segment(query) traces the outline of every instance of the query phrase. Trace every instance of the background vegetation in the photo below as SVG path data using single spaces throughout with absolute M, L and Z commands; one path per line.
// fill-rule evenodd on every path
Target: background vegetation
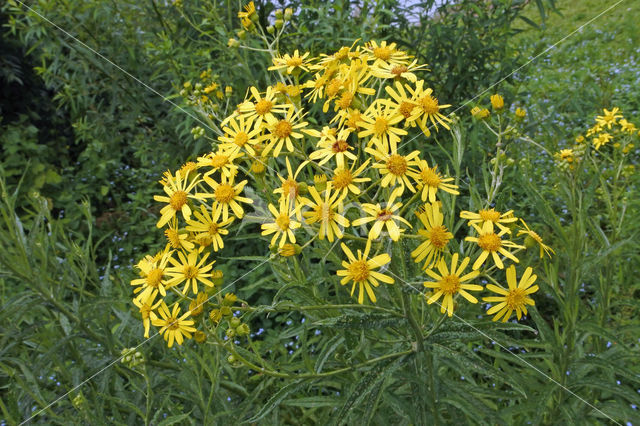
M 164 245 L 154 230 L 158 211 L 151 197 L 161 188 L 156 183 L 164 169 L 173 169 L 209 149 L 208 142 L 191 134 L 197 116 L 178 94 L 186 81 L 197 81 L 202 71 L 211 68 L 223 86 L 233 86 L 232 107 L 251 85 L 264 86 L 268 81 L 266 54 L 227 47 L 228 39 L 237 36 L 239 3 L 224 1 L 147 2 L 94 0 L 83 2 L 28 2 L 32 8 L 86 44 L 80 44 L 12 0 L 0 6 L 3 51 L 0 60 L 0 312 L 5 320 L 0 325 L 0 419 L 8 425 L 21 422 L 99 371 L 96 376 L 32 420 L 46 424 L 97 423 L 195 424 L 216 422 L 315 423 L 367 420 L 375 424 L 488 423 L 576 424 L 610 422 L 569 390 L 621 423 L 640 424 L 638 285 L 635 275 L 639 269 L 637 178 L 613 183 L 607 172 L 590 165 L 571 177 L 558 168 L 553 158 L 526 144 L 513 152 L 515 163 L 504 178 L 511 207 L 527 213 L 525 219 L 546 231 L 542 234 L 558 255 L 538 267 L 542 269 L 538 306 L 524 324 L 537 332 L 515 327 L 488 333 L 508 346 L 503 348 L 454 320 L 437 336 L 437 414 L 424 406 L 422 371 L 414 371 L 411 358 L 353 369 L 344 375 L 310 382 L 265 377 L 227 363 L 227 353 L 192 341 L 168 351 L 157 337 L 139 348 L 145 362 L 137 366 L 116 361 L 124 348 L 135 347 L 144 339 L 136 308 L 130 302 L 132 266 L 141 255 Z M 549 3 L 506 0 L 487 2 L 424 2 L 409 7 L 390 1 L 255 2 L 261 21 L 268 23 L 277 7 L 293 7 L 297 14 L 279 49 L 330 52 L 359 38 L 392 40 L 430 66 L 427 79 L 441 99 L 457 108 L 516 69 L 516 73 L 487 93 L 502 92 L 509 103 L 528 109 L 525 131 L 550 153 L 571 146 L 603 108 L 621 107 L 627 119 L 639 125 L 640 69 L 636 21 L 640 13 L 638 2 L 625 1 L 526 67 L 519 67 L 611 4 L 600 0 Z M 324 363 L 359 363 L 368 358 L 363 329 L 386 330 L 404 326 L 367 317 L 337 325 L 337 311 L 306 314 L 295 311 L 259 316 L 250 324 L 256 340 L 273 349 L 273 363 L 304 364 L 304 349 L 317 345 Z M 220 255 L 227 282 L 243 277 L 233 289 L 252 304 L 268 303 L 281 286 L 245 260 L 259 253 L 246 242 L 236 241 Z M 469 108 L 482 101 L 476 100 L 457 112 L 470 130 L 462 136 L 470 151 L 463 162 L 468 188 L 483 181 L 479 165 L 490 146 L 487 131 L 471 123 Z M 167 98 L 163 99 L 94 54 L 88 45 Z M 335 321 L 319 327 L 317 321 L 333 317 Z M 636 149 L 628 158 L 637 167 Z

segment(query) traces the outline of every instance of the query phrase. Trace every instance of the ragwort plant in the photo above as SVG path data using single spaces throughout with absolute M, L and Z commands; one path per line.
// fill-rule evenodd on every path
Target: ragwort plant
M 372 420 L 384 405 L 410 422 L 468 420 L 478 415 L 491 418 L 491 407 L 503 398 L 527 395 L 517 379 L 491 367 L 491 360 L 477 354 L 470 343 L 482 335 L 510 344 L 515 340 L 497 330 L 534 331 L 508 320 L 525 316 L 534 304 L 538 276 L 519 260 L 530 239 L 540 248 L 540 257 L 554 253 L 515 212 L 494 204 L 507 162 L 501 139 L 515 132 L 523 114 L 509 117 L 499 94 L 490 99 L 498 120 L 497 127 L 485 121 L 497 138 L 495 159 L 488 165 L 485 195 L 475 211 L 461 210 L 455 205 L 464 176 L 461 167 L 465 148 L 459 119 L 444 115 L 447 108 L 419 75 L 429 70 L 393 43 L 372 41 L 344 46 L 336 52 L 312 57 L 306 52 L 279 53 L 275 48 L 292 11 L 276 11 L 274 26 L 261 28 L 252 2 L 237 15 L 248 35 L 262 40 L 278 82 L 262 91 L 254 86 L 233 112 L 209 129 L 222 131 L 213 142 L 214 150 L 165 174 L 160 183 L 165 193 L 154 198 L 161 206 L 157 228 L 165 230 L 166 247 L 136 264 L 141 276 L 131 283 L 147 338 L 153 325 L 170 347 L 192 338 L 198 343 L 227 353 L 230 367 L 246 369 L 250 381 L 277 379 L 281 388 L 249 421 L 263 420 L 279 404 L 310 408 L 342 406 L 331 419 L 337 423 L 357 414 Z M 274 294 L 267 303 L 257 304 L 239 298 L 246 283 L 238 282 L 236 295 L 225 287 L 217 256 L 228 240 L 244 236 L 268 247 L 267 255 L 241 258 L 268 264 L 272 273 L 261 281 Z M 263 315 L 296 312 L 301 325 L 280 330 L 278 339 L 261 339 L 262 329 L 252 332 L 252 325 Z M 210 120 L 202 84 L 193 98 L 189 91 L 182 93 Z M 479 298 L 492 304 L 487 313 L 493 320 L 477 319 Z M 439 151 L 451 160 L 451 169 L 434 163 L 433 154 Z M 314 421 L 329 421 L 330 410 L 311 411 Z M 477 386 L 488 379 L 501 390 L 494 394 Z M 436 136 L 446 132 L 452 136 L 448 144 Z M 241 47 L 241 40 L 230 39 L 229 47 Z M 451 374 L 462 375 L 461 381 L 445 378 Z M 209 137 L 201 127 L 194 134 Z

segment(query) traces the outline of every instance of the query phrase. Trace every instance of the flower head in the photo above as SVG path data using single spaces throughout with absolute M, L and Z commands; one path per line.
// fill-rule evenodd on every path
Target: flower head
M 342 265 L 345 269 L 336 271 L 337 275 L 343 277 L 340 284 L 344 285 L 351 281 L 352 282 L 351 295 L 353 296 L 357 285 L 359 289 L 358 298 L 358 304 L 363 304 L 365 291 L 370 301 L 375 303 L 377 299 L 372 287 L 379 287 L 379 281 L 389 284 L 394 284 L 393 278 L 373 270 L 390 263 L 391 257 L 386 253 L 375 256 L 369 260 L 368 258 L 371 247 L 371 240 L 367 240 L 364 253 L 359 250 L 357 252 L 357 258 L 345 243 L 341 243 L 342 250 L 346 255 L 349 261 L 343 261 Z
M 174 304 L 171 312 L 165 302 L 163 301 L 159 307 L 159 316 L 161 316 L 151 320 L 153 325 L 161 328 L 159 331 L 167 342 L 170 349 L 173 345 L 174 341 L 180 345 L 184 342 L 184 337 L 191 338 L 191 334 L 197 330 L 193 327 L 194 321 L 187 319 L 190 315 L 190 311 L 180 316 L 180 307 L 178 303 Z
M 495 293 L 499 294 L 499 296 L 484 297 L 483 301 L 492 303 L 499 302 L 498 304 L 491 307 L 487 312 L 488 315 L 496 314 L 493 319 L 494 322 L 502 318 L 502 322 L 507 322 L 513 311 L 516 311 L 518 320 L 521 319 L 522 314 L 527 314 L 527 310 L 526 305 L 534 306 L 535 302 L 529 296 L 540 288 L 532 283 L 536 282 L 537 276 L 532 274 L 532 267 L 527 267 L 518 284 L 517 281 L 515 265 L 511 265 L 506 271 L 508 290 L 492 284 L 487 284 L 487 289 Z
M 424 282 L 425 287 L 434 289 L 434 294 L 427 299 L 427 304 L 432 304 L 442 297 L 441 314 L 446 312 L 450 318 L 453 314 L 453 297 L 458 294 L 462 296 L 471 303 L 477 303 L 477 299 L 467 291 L 479 291 L 484 288 L 479 285 L 466 282 L 479 276 L 479 271 L 472 271 L 463 275 L 463 273 L 470 261 L 469 257 L 465 257 L 458 268 L 458 252 L 452 256 L 450 269 L 448 268 L 445 260 L 441 259 L 437 265 L 438 273 L 431 269 L 426 270 L 426 273 L 437 281 L 428 282 Z
M 425 228 L 418 230 L 418 234 L 424 239 L 416 249 L 411 254 L 416 263 L 424 261 L 423 269 L 428 269 L 434 264 L 438 263 L 448 243 L 454 236 L 443 224 L 444 217 L 441 211 L 441 202 L 428 203 L 416 214 Z

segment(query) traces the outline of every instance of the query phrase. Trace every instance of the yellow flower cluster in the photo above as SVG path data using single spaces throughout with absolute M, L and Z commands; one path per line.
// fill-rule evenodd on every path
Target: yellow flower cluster
M 154 197 L 161 205 L 157 228 L 164 228 L 168 246 L 155 256 L 147 256 L 137 264 L 141 277 L 131 282 L 147 336 L 150 324 L 159 327 L 169 345 L 192 337 L 197 325 L 192 318 L 201 313 L 208 300 L 198 287 L 214 289 L 222 275 L 213 269 L 213 255 L 223 248 L 230 227 L 245 216 L 245 207 L 254 201 L 243 194 L 250 178 L 258 196 L 266 201 L 261 232 L 270 239 L 270 246 L 284 257 L 295 256 L 315 239 L 365 241 L 364 251 L 340 243 L 346 259 L 337 273 L 343 285 L 351 282 L 351 295 L 358 289 L 358 303 L 377 300 L 374 290 L 380 283 L 393 284 L 394 278 L 375 270 L 391 263 L 391 256 L 383 250 L 386 242 L 396 243 L 406 236 L 421 240 L 411 255 L 435 281 L 424 284 L 437 292 L 427 300 L 431 304 L 444 294 L 442 309 L 453 315 L 452 299 L 458 294 L 477 302 L 468 292 L 484 288 L 465 282 L 480 275 L 480 269 L 490 255 L 498 269 L 504 267 L 501 256 L 518 261 L 511 249 L 525 248 L 508 240 L 515 218 L 511 212 L 501 213 L 491 210 L 461 213 L 479 236 L 466 238 L 482 249 L 469 274 L 462 273 L 472 259 L 465 257 L 458 267 L 458 254 L 453 252 L 452 233 L 447 229 L 440 199 L 443 193 L 458 195 L 458 186 L 419 150 L 406 152 L 403 147 L 417 137 L 420 148 L 433 129 L 450 127 L 451 120 L 441 112 L 450 105 L 442 105 L 433 92 L 415 73 L 426 69 L 393 43 L 372 42 L 344 47 L 333 54 L 311 57 L 306 52 L 274 57 L 271 69 L 280 73 L 280 82 L 261 91 L 251 86 L 247 99 L 219 124 L 222 131 L 214 150 L 172 173 L 167 171 L 160 182 L 165 193 Z M 506 302 L 505 312 L 526 312 L 525 304 L 533 304 L 533 300 L 525 296 Z M 190 304 L 183 315 L 178 301 L 170 309 L 166 301 L 171 295 Z M 217 323 L 222 316 L 221 298 L 208 316 Z M 421 225 L 415 235 L 406 235 L 412 229 L 410 207 Z M 548 252 L 540 237 L 527 227 L 519 232 L 534 238 Z M 249 6 L 240 18 L 251 21 L 256 10 Z M 307 117 L 311 111 L 326 118 L 325 125 Z M 443 258 L 452 256 L 450 270 Z M 296 244 L 302 239 L 307 240 L 303 248 Z M 495 108 L 504 106 L 492 98 Z

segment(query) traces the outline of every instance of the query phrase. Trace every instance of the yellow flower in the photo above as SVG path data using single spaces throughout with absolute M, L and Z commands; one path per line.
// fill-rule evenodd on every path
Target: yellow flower
M 394 83 L 395 89 L 390 86 L 385 86 L 385 90 L 392 99 L 384 99 L 388 106 L 394 109 L 395 113 L 401 115 L 406 120 L 406 124 L 412 127 L 416 127 L 416 121 L 422 113 L 422 111 L 418 106 L 419 101 L 414 94 L 413 96 L 409 96 L 405 90 L 405 86 L 397 81 Z
M 279 250 L 279 254 L 284 257 L 289 257 L 294 256 L 300 253 L 301 249 L 301 247 L 295 244 L 284 244 Z
M 285 113 L 290 106 L 282 104 L 280 105 L 276 104 L 275 99 L 276 94 L 275 89 L 271 86 L 268 87 L 263 97 L 258 90 L 253 86 L 249 89 L 254 101 L 247 101 L 239 105 L 238 108 L 239 113 L 245 117 L 245 119 L 255 119 L 254 128 L 258 129 L 262 129 L 263 122 L 268 120 L 272 121 L 276 120 L 274 113 Z M 221 123 L 222 127 L 235 116 L 233 114 Z
M 501 213 L 493 208 L 489 209 L 481 209 L 478 213 L 467 211 L 460 211 L 460 217 L 469 220 L 468 225 L 479 224 L 483 232 L 493 232 L 495 224 L 502 232 L 511 233 L 511 230 L 502 224 L 508 224 L 516 222 L 519 219 L 513 216 L 513 210 L 510 210 L 505 213 Z
M 474 118 L 483 119 L 487 118 L 490 114 L 489 110 L 485 108 L 481 108 L 477 106 L 476 106 L 471 109 L 471 113 Z
M 621 130 L 630 133 L 634 133 L 637 129 L 635 125 L 633 123 L 629 122 L 625 119 L 621 119 L 619 122 L 620 127 L 621 125 Z
M 278 211 L 271 203 L 268 206 L 269 211 L 273 214 L 275 219 L 273 223 L 266 223 L 261 225 L 262 235 L 267 235 L 274 234 L 270 243 L 271 246 L 274 246 L 279 236 L 281 236 L 279 248 L 283 248 L 287 240 L 294 245 L 297 242 L 293 231 L 301 226 L 299 222 L 292 220 L 290 217 L 296 213 L 296 208 L 292 209 L 290 205 L 290 197 L 280 199 L 279 207 Z
M 400 136 L 406 135 L 407 131 L 394 126 L 404 119 L 402 115 L 396 113 L 394 109 L 386 104 L 381 102 L 374 102 L 365 112 L 361 117 L 360 127 L 363 129 L 358 133 L 358 138 L 372 137 L 367 145 L 375 144 L 379 150 L 386 150 L 397 151 L 397 142 L 400 141 Z
M 320 225 L 318 233 L 319 239 L 323 240 L 326 235 L 329 242 L 333 242 L 335 235 L 338 239 L 342 239 L 343 233 L 339 226 L 347 227 L 351 224 L 348 219 L 338 213 L 342 211 L 342 198 L 339 191 L 332 192 L 332 183 L 328 181 L 326 190 L 324 192 L 324 200 L 319 194 L 317 190 L 311 185 L 308 189 L 314 201 L 304 199 L 304 203 L 312 209 L 302 214 L 306 219 L 307 224 L 313 224 L 319 221 Z
M 497 322 L 501 317 L 503 322 L 507 322 L 513 311 L 515 310 L 519 321 L 521 319 L 522 313 L 527 314 L 527 310 L 526 305 L 534 306 L 536 302 L 528 296 L 537 291 L 540 288 L 532 283 L 536 282 L 537 276 L 532 274 L 532 267 L 527 267 L 518 284 L 517 281 L 515 265 L 511 265 L 506 271 L 508 290 L 492 284 L 486 285 L 487 289 L 501 296 L 484 297 L 482 301 L 489 302 L 500 302 L 496 305 L 491 307 L 487 312 L 488 315 L 496 314 L 492 320 Z
M 593 144 L 596 150 L 598 150 L 604 145 L 608 143 L 612 139 L 612 135 L 606 132 L 603 132 L 593 139 Z
M 427 199 L 432 203 L 436 201 L 436 196 L 438 189 L 455 195 L 460 195 L 457 190 L 458 186 L 453 184 L 449 183 L 455 179 L 451 177 L 445 178 L 437 172 L 437 165 L 431 168 L 428 164 L 426 160 L 420 160 L 418 164 L 419 168 L 419 171 L 413 173 L 412 176 L 416 182 L 419 190 L 422 189 L 421 199 L 424 203 Z
M 517 108 L 515 112 L 515 114 L 516 118 L 520 119 L 524 119 L 526 116 L 526 110 L 522 108 Z
M 352 280 L 351 296 L 353 296 L 357 284 L 359 289 L 358 300 L 358 304 L 363 304 L 365 291 L 372 303 L 376 303 L 376 297 L 372 287 L 379 287 L 379 281 L 389 284 L 394 284 L 393 278 L 373 270 L 390 262 L 391 259 L 388 253 L 381 254 L 369 259 L 368 258 L 371 247 L 371 240 L 367 240 L 364 253 L 359 250 L 357 252 L 357 258 L 345 243 L 341 243 L 342 250 L 348 258 L 348 261 L 342 261 L 342 266 L 347 269 L 337 270 L 336 275 L 343 277 L 341 280 L 341 285 L 345 285 Z
M 309 162 L 306 160 L 299 165 L 294 174 L 288 157 L 285 157 L 286 166 L 288 174 L 286 179 L 278 174 L 278 177 L 281 182 L 281 187 L 274 190 L 274 194 L 280 194 L 281 199 L 287 198 L 294 202 L 293 207 L 297 208 L 302 204 L 304 199 L 300 194 L 301 182 L 297 182 L 298 175 Z M 297 216 L 298 220 L 301 220 L 301 214 L 300 209 L 297 209 Z
M 551 258 L 551 254 L 556 254 L 549 246 L 544 244 L 542 238 L 536 232 L 532 231 L 524 221 L 524 220 L 520 219 L 525 229 L 519 230 L 516 236 L 526 235 L 535 241 L 539 245 L 540 249 L 540 259 L 546 254 Z
M 610 111 L 606 109 L 603 109 L 604 114 L 601 116 L 596 116 L 596 123 L 604 128 L 606 126 L 609 130 L 613 124 L 616 124 L 617 119 L 623 116 L 619 114 L 620 108 L 615 107 Z
M 159 300 L 154 303 L 158 290 L 154 289 L 147 297 L 146 301 L 143 301 L 138 298 L 134 298 L 133 301 L 134 305 L 139 308 L 143 324 L 144 330 L 144 337 L 149 338 L 150 323 L 158 317 L 153 311 L 159 307 L 163 300 Z
M 309 55 L 309 51 L 300 56 L 299 52 L 296 48 L 293 55 L 286 54 L 281 57 L 276 57 L 272 59 L 274 65 L 268 68 L 269 71 L 276 70 L 281 70 L 286 69 L 286 73 L 291 75 L 294 71 L 299 72 L 300 70 L 309 71 L 308 64 L 305 60 Z
M 231 209 L 236 217 L 240 219 L 244 216 L 244 211 L 239 202 L 252 204 L 254 201 L 248 198 L 239 196 L 248 180 L 244 180 L 234 186 L 234 182 L 235 176 L 228 178 L 222 174 L 220 183 L 207 176 L 203 179 L 213 188 L 213 194 L 209 195 L 215 199 L 211 209 L 218 215 L 222 212 L 223 221 L 227 221 L 229 217 L 229 209 Z
M 176 227 L 176 222 L 175 218 L 173 221 L 174 223 L 166 229 L 164 233 L 168 241 L 166 249 L 183 249 L 188 251 L 193 249 L 194 245 L 189 239 L 189 235 L 184 232 L 180 232 Z
M 410 176 L 413 177 L 417 171 L 411 167 L 420 165 L 419 156 L 420 152 L 416 150 L 406 156 L 399 155 L 396 150 L 390 152 L 385 150 L 375 149 L 368 147 L 364 150 L 374 157 L 378 162 L 371 166 L 379 170 L 383 178 L 381 184 L 382 187 L 394 186 L 398 183 L 402 189 L 401 192 L 402 193 L 406 185 L 412 193 L 416 191 L 409 179 Z
M 206 273 L 211 270 L 215 261 L 212 261 L 208 264 L 204 265 L 209 255 L 207 252 L 198 262 L 198 251 L 188 252 L 186 258 L 182 251 L 178 251 L 179 260 L 170 257 L 169 261 L 173 266 L 166 268 L 166 274 L 172 277 L 169 282 L 170 285 L 177 285 L 186 282 L 182 292 L 186 295 L 190 287 L 193 288 L 193 293 L 198 294 L 198 281 L 210 287 L 214 287 L 214 283 L 209 279 L 212 273 Z
M 335 132 L 329 132 L 323 131 L 323 135 L 317 144 L 318 149 L 309 155 L 309 159 L 314 160 L 321 160 L 316 163 L 321 166 L 335 157 L 337 166 L 342 168 L 345 164 L 345 157 L 353 161 L 357 159 L 356 155 L 349 151 L 354 151 L 354 147 L 349 144 L 348 140 L 351 130 L 347 128 L 343 128 L 336 135 Z
M 418 110 L 419 114 L 413 116 L 406 121 L 416 121 L 426 136 L 430 136 L 430 132 L 427 126 L 429 120 L 436 130 L 438 130 L 438 123 L 448 130 L 450 129 L 447 122 L 452 121 L 439 111 L 452 105 L 440 105 L 438 99 L 432 96 L 433 90 L 430 88 L 423 89 L 424 81 L 420 79 L 416 84 L 415 89 L 407 87 L 412 96 L 417 99 L 418 105 Z
M 396 49 L 396 43 L 387 44 L 387 42 L 383 40 L 378 44 L 375 40 L 365 44 L 364 51 L 372 55 L 375 64 L 386 63 L 403 64 L 412 57 L 405 53 L 407 52 L 400 51 Z
M 166 296 L 166 289 L 172 285 L 165 279 L 166 274 L 165 270 L 170 258 L 171 252 L 165 250 L 153 257 L 148 255 L 136 265 L 140 272 L 141 278 L 132 280 L 130 285 L 139 287 L 134 289 L 134 294 L 141 293 L 135 298 L 142 302 L 146 302 L 150 298 L 154 291 L 158 291 L 163 297 Z
M 220 210 L 214 210 L 211 215 L 208 210 L 202 205 L 199 212 L 195 210 L 194 215 L 198 220 L 191 220 L 187 221 L 188 225 L 185 229 L 195 233 L 195 240 L 206 238 L 210 239 L 214 251 L 218 251 L 224 247 L 224 244 L 221 236 L 229 234 L 229 231 L 224 228 L 234 221 L 234 217 L 231 217 L 226 220 L 219 221 L 221 212 Z
M 197 330 L 193 327 L 194 321 L 186 319 L 191 315 L 188 311 L 180 317 L 180 308 L 178 303 L 174 303 L 171 313 L 164 300 L 159 308 L 159 313 L 161 318 L 156 318 L 152 320 L 152 324 L 157 327 L 162 327 L 159 331 L 167 342 L 170 349 L 173 345 L 174 341 L 181 345 L 185 337 L 187 338 L 191 338 L 191 334 Z
M 188 198 L 196 199 L 200 201 L 204 200 L 203 194 L 190 194 L 190 191 L 200 182 L 199 175 L 196 175 L 190 179 L 188 175 L 183 179 L 179 172 L 172 176 L 170 172 L 165 172 L 163 181 L 163 189 L 168 196 L 155 195 L 153 200 L 167 203 L 160 211 L 161 216 L 156 225 L 159 229 L 173 218 L 180 212 L 187 221 L 190 217 L 192 211 L 187 202 Z
M 253 120 L 240 115 L 237 118 L 232 116 L 227 120 L 228 125 L 222 129 L 225 133 L 225 135 L 218 138 L 222 143 L 219 148 L 227 150 L 231 153 L 236 153 L 244 149 L 250 156 L 255 156 L 255 151 L 252 146 L 259 143 L 259 137 L 261 129 L 259 127 L 253 128 Z
M 409 65 L 383 62 L 376 63 L 372 66 L 371 73 L 375 77 L 383 79 L 405 79 L 413 83 L 417 82 L 417 77 L 414 72 L 422 70 L 428 70 L 427 65 L 422 64 L 417 66 L 417 60 L 413 60 Z
M 428 288 L 436 289 L 434 294 L 427 300 L 427 304 L 431 304 L 438 301 L 442 295 L 443 299 L 440 310 L 442 314 L 446 312 L 450 318 L 453 314 L 453 297 L 458 293 L 471 303 L 478 303 L 477 299 L 466 291 L 479 291 L 483 289 L 481 285 L 465 283 L 468 281 L 475 278 L 479 275 L 479 271 L 473 271 L 463 275 L 464 270 L 470 262 L 470 258 L 466 257 L 461 263 L 459 267 L 457 266 L 458 258 L 458 252 L 452 256 L 450 269 L 448 268 L 445 260 L 441 259 L 437 265 L 437 268 L 440 274 L 431 269 L 426 270 L 427 275 L 438 281 L 432 282 L 424 282 L 424 286 Z
M 491 103 L 494 110 L 498 111 L 504 108 L 504 100 L 502 96 L 498 94 L 493 94 L 490 98 Z
M 479 237 L 466 237 L 464 241 L 475 242 L 482 250 L 482 252 L 473 265 L 473 269 L 476 270 L 480 268 L 487 258 L 491 255 L 495 264 L 499 269 L 503 269 L 504 265 L 499 255 L 501 254 L 518 264 L 519 260 L 514 255 L 507 250 L 507 248 L 517 248 L 524 249 L 525 247 L 514 243 L 510 241 L 501 239 L 503 235 L 506 234 L 506 230 L 502 230 L 497 234 L 492 231 L 484 231 L 474 223 L 472 225 L 478 233 Z
M 231 177 L 237 173 L 238 166 L 232 162 L 243 155 L 239 150 L 232 149 L 227 151 L 220 148 L 216 153 L 212 152 L 206 155 L 197 158 L 199 168 L 209 168 L 211 169 L 205 172 L 205 176 L 209 176 L 218 171 L 227 177 Z
M 441 203 L 436 201 L 435 203 L 428 203 L 416 214 L 423 225 L 425 229 L 418 230 L 418 234 L 425 239 L 410 255 L 414 258 L 414 262 L 418 263 L 424 260 L 423 270 L 429 268 L 434 264 L 438 263 L 448 242 L 454 237 L 443 224 L 444 217 L 440 209 Z
M 368 234 L 369 239 L 377 239 L 385 225 L 390 237 L 393 241 L 398 241 L 403 230 L 404 229 L 400 229 L 396 221 L 400 221 L 410 227 L 409 222 L 400 216 L 393 214 L 403 206 L 401 202 L 395 203 L 395 198 L 402 192 L 397 189 L 391 194 L 388 202 L 386 203 L 386 207 L 382 208 L 380 204 L 362 203 L 362 208 L 369 216 L 357 219 L 353 221 L 352 225 L 356 226 L 375 221 Z
M 268 125 L 267 126 L 268 134 L 263 137 L 269 140 L 269 142 L 262 153 L 263 158 L 267 156 L 269 152 L 273 149 L 273 157 L 278 157 L 284 145 L 286 145 L 288 151 L 293 152 L 295 148 L 291 139 L 303 139 L 303 133 L 315 137 L 319 137 L 320 133 L 316 130 L 312 129 L 306 129 L 308 123 L 301 120 L 300 114 L 302 110 L 296 112 L 294 107 L 290 107 L 286 113 L 285 118 L 279 119 L 272 116 L 267 118 Z
M 196 298 L 191 300 L 189 306 L 189 313 L 193 316 L 197 316 L 202 313 L 204 308 L 204 304 L 208 301 L 208 295 L 204 292 L 199 292 Z
M 342 196 L 346 196 L 350 192 L 354 194 L 360 194 L 360 189 L 354 184 L 358 183 L 367 182 L 371 180 L 370 178 L 361 178 L 357 177 L 368 167 L 370 159 L 367 159 L 363 164 L 354 171 L 352 170 L 355 165 L 354 162 L 351 168 L 344 168 L 339 167 L 334 170 L 334 174 L 332 180 L 333 186 L 337 191 L 341 191 L 343 192 Z

